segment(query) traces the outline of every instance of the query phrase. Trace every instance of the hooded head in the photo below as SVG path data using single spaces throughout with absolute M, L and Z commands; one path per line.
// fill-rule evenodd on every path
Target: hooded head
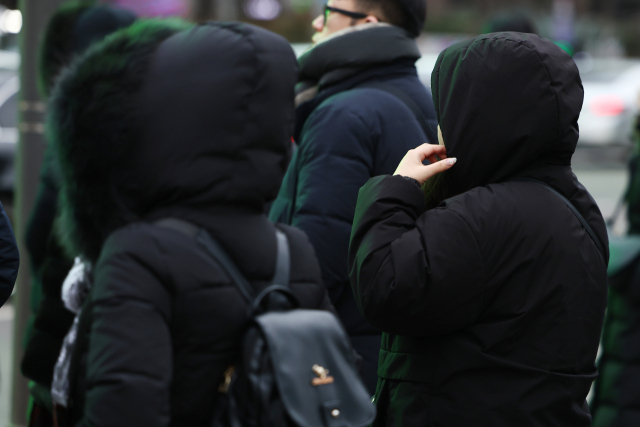
M 67 247 L 91 260 L 96 259 L 107 236 L 118 227 L 147 218 L 161 212 L 179 217 L 181 211 L 213 211 L 221 207 L 232 207 L 259 213 L 263 211 L 265 203 L 275 198 L 289 159 L 294 112 L 294 87 L 297 77 L 296 58 L 289 44 L 280 36 L 251 25 L 212 23 L 188 29 L 179 21 L 142 21 L 117 33 L 93 48 L 62 76 L 52 97 L 52 112 L 49 119 L 49 134 L 56 148 L 63 173 L 61 210 L 62 228 L 67 234 Z
M 123 10 L 116 9 L 103 5 L 97 6 L 91 1 L 69 1 L 62 4 L 55 12 L 47 24 L 40 51 L 39 78 L 40 91 L 47 97 L 62 68 L 69 65 L 73 58 L 86 50 L 91 44 L 99 41 L 108 35 L 122 28 L 129 26 L 137 19 L 133 13 Z
M 440 182 L 446 189 L 444 196 L 450 197 L 476 187 L 504 181 L 538 165 L 569 165 L 578 140 L 578 120 L 583 100 L 583 89 L 578 70 L 572 58 L 551 42 L 530 34 L 508 33 L 496 33 L 481 36 L 452 46 L 441 53 L 432 74 L 432 87 L 434 102 L 448 156 L 458 158 L 456 166 L 441 176 Z

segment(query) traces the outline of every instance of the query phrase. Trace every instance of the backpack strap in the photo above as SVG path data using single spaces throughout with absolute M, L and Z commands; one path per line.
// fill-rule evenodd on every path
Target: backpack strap
M 566 205 L 573 213 L 577 218 L 585 229 L 601 254 L 605 262 L 605 266 L 607 263 L 607 259 L 606 254 L 602 245 L 592 228 L 572 203 L 563 195 L 550 185 L 542 181 L 531 178 L 517 178 L 510 181 L 531 182 L 544 187 L 564 201 Z
M 186 221 L 181 220 L 174 218 L 165 218 L 155 222 L 155 225 L 165 228 L 167 228 L 182 232 L 182 233 L 195 238 L 200 230 L 198 227 Z
M 285 287 L 289 287 L 290 277 L 290 251 L 288 239 L 283 232 L 276 228 L 277 246 L 277 251 L 276 272 L 273 281 L 273 285 L 280 285 Z
M 208 232 L 188 222 L 174 218 L 168 218 L 157 221 L 155 224 L 161 227 L 173 229 L 194 238 L 205 250 L 222 268 L 227 274 L 245 299 L 247 303 L 252 304 L 257 296 L 257 292 L 251 284 L 222 247 Z M 287 287 L 289 286 L 290 273 L 290 250 L 288 240 L 285 234 L 276 227 L 277 249 L 276 272 L 272 284 Z
M 438 143 L 431 140 L 430 134 L 432 136 L 431 128 L 424 116 L 424 114 L 418 105 L 408 94 L 395 86 L 387 82 L 369 82 L 358 86 L 355 88 L 371 88 L 380 90 L 389 93 L 398 99 L 403 103 L 411 110 L 423 131 L 428 141 L 433 144 Z
M 246 301 L 250 304 L 256 298 L 256 292 L 252 285 L 240 271 L 235 264 L 216 240 L 211 237 L 210 234 L 203 231 L 196 236 L 196 239 L 205 250 L 213 259 L 217 261 L 236 286 Z

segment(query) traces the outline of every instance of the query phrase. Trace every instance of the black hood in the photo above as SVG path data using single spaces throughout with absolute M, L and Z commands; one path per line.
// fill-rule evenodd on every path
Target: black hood
M 203 209 L 214 205 L 242 205 L 262 212 L 266 203 L 275 199 L 290 157 L 294 115 L 294 87 L 297 75 L 296 58 L 290 46 L 282 37 L 260 28 L 243 24 L 209 24 L 175 35 L 161 44 L 152 60 L 145 82 L 138 99 L 141 136 L 133 151 L 127 173 L 121 175 L 118 186 L 137 212 L 144 212 L 175 205 Z
M 117 228 L 131 222 L 167 215 L 185 217 L 190 212 L 213 212 L 218 209 L 262 213 L 267 202 L 275 198 L 289 161 L 294 114 L 294 86 L 297 79 L 297 62 L 291 47 L 284 38 L 253 25 L 212 23 L 187 29 L 177 21 L 151 21 L 139 22 L 92 48 L 62 78 L 53 96 L 49 128 L 50 138 L 54 142 L 63 173 L 61 214 L 64 234 L 71 252 L 95 260 L 106 237 Z
M 551 42 L 530 34 L 512 33 L 496 33 L 484 35 L 453 45 L 441 53 L 432 75 L 432 88 L 434 101 L 448 156 L 458 158 L 457 164 L 448 173 L 447 179 L 451 193 L 459 194 L 476 187 L 507 180 L 529 169 L 545 165 L 569 166 L 578 140 L 578 121 L 583 101 L 583 88 L 577 67 L 571 57 Z

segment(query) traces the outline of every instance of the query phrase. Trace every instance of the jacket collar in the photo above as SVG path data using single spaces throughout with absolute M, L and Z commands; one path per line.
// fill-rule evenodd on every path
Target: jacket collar
M 300 135 L 306 120 L 316 107 L 328 98 L 340 92 L 351 89 L 371 80 L 384 80 L 396 77 L 398 74 L 415 73 L 414 64 L 421 56 L 415 40 L 408 35 L 403 28 L 381 23 L 372 23 L 348 28 L 335 34 L 312 47 L 299 58 L 299 65 L 301 70 L 299 82 L 296 88 L 296 122 L 293 139 L 300 142 Z
M 312 47 L 300 57 L 299 62 L 301 71 L 299 84 L 297 90 L 298 94 L 317 85 L 319 91 L 343 81 L 359 73 L 365 69 L 393 63 L 400 60 L 411 60 L 415 62 L 421 56 L 415 40 L 408 35 L 405 30 L 399 27 L 381 23 L 371 23 L 348 28 L 335 34 Z

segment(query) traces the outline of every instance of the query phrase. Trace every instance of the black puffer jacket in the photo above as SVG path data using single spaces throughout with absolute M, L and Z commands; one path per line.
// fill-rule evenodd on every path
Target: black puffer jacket
M 351 280 L 359 307 L 367 320 L 384 331 L 376 396 L 379 412 L 378 425 L 399 426 L 573 427 L 590 425 L 591 419 L 585 399 L 597 374 L 595 364 L 606 301 L 607 234 L 599 208 L 572 172 L 570 163 L 578 138 L 577 120 L 582 106 L 583 91 L 578 71 L 571 58 L 550 42 L 529 34 L 501 33 L 482 36 L 447 48 L 439 57 L 432 78 L 434 100 L 448 155 L 459 159 L 440 184 L 446 196 L 455 196 L 434 209 L 427 210 L 423 193 L 413 180 L 398 176 L 373 177 L 360 191 L 350 250 Z M 529 177 L 549 183 L 572 202 L 594 230 L 606 253 L 602 255 L 575 215 L 558 196 L 536 183 L 509 181 L 517 177 Z
M 419 80 L 414 63 L 421 56 L 415 41 L 403 29 L 386 25 L 380 26 L 357 26 L 316 46 L 300 58 L 302 80 L 297 89 L 316 83 L 318 91 L 313 98 L 299 105 L 296 110 L 296 139 L 298 147 L 270 213 L 270 219 L 299 227 L 307 234 L 317 253 L 325 282 L 333 303 L 350 336 L 353 346 L 364 357 L 363 372 L 365 381 L 372 394 L 377 380 L 376 369 L 380 345 L 381 332 L 367 323 L 358 312 L 349 284 L 347 261 L 349 240 L 358 191 L 372 176 L 392 173 L 408 150 L 422 143 L 436 143 L 436 123 L 431 94 Z M 426 136 L 414 113 L 396 96 L 376 88 L 366 87 L 373 84 L 386 84 L 413 100 L 432 131 Z
M 276 241 L 274 225 L 262 214 L 266 202 L 274 198 L 287 165 L 293 120 L 293 89 L 296 77 L 296 59 L 286 40 L 265 30 L 242 24 L 209 24 L 186 30 L 174 23 L 153 21 L 137 23 L 93 49 L 62 79 L 54 96 L 54 112 L 50 123 L 64 171 L 62 213 L 71 234 L 69 243 L 95 263 L 93 288 L 82 315 L 91 333 L 80 333 L 72 366 L 72 408 L 69 426 L 209 426 L 223 372 L 234 360 L 248 319 L 246 304 L 232 283 L 195 241 L 182 233 L 153 225 L 156 220 L 173 216 L 207 229 L 222 245 L 255 287 L 267 286 L 275 273 Z M 291 247 L 291 288 L 305 308 L 331 308 L 312 248 L 301 231 L 283 226 Z

